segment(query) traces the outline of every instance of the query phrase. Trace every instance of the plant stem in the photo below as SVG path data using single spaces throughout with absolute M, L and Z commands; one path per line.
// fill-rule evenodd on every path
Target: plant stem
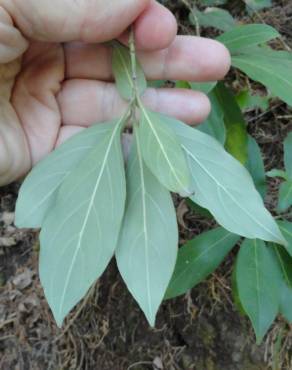
M 132 93 L 131 110 L 131 119 L 132 127 L 136 122 L 136 109 L 139 96 L 137 86 L 137 73 L 136 52 L 135 41 L 134 26 L 132 25 L 131 27 L 129 39 L 129 44 L 131 60 L 132 75 L 133 89 Z
M 182 3 L 188 8 L 194 19 L 195 24 L 196 36 L 200 36 L 200 32 L 201 33 L 199 21 L 196 12 L 196 7 L 193 8 L 188 0 L 181 0 Z

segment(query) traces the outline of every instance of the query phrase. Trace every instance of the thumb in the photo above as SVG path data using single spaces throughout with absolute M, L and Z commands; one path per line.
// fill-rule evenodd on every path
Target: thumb
M 94 42 L 103 42 L 117 37 L 127 29 L 146 8 L 149 4 L 151 0 L 49 0 L 51 1 L 43 0 L 0 0 L 0 3 L 13 19 L 15 24 L 25 37 L 40 41 L 61 42 L 75 41 Z

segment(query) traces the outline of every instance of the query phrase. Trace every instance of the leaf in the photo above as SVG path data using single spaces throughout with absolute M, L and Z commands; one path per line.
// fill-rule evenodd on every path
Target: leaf
M 290 322 L 292 322 L 292 259 L 284 249 L 278 246 L 274 245 L 273 249 L 275 257 L 278 262 L 282 277 L 280 296 L 280 313 Z
M 148 81 L 147 83 L 148 87 L 159 88 L 165 87 L 165 86 L 167 82 L 166 80 L 155 80 L 153 81 Z
M 289 178 L 292 180 L 292 132 L 290 132 L 287 136 L 284 141 L 284 161 L 286 172 Z
M 263 241 L 255 240 L 245 240 L 242 245 L 239 252 L 236 264 L 236 279 L 238 290 L 239 298 L 244 310 L 251 320 L 256 336 L 259 345 L 270 326 L 273 322 L 278 312 L 280 299 L 279 292 L 281 284 L 281 279 L 278 267 L 274 260 L 270 250 L 268 249 Z
M 291 181 L 283 182 L 280 186 L 278 203 L 277 208 L 277 212 L 282 213 L 280 212 L 285 212 L 291 205 L 292 207 L 292 179 Z
M 285 247 L 287 251 L 290 255 L 292 258 L 292 223 L 288 221 L 278 221 L 277 223 L 283 235 L 287 241 L 287 245 Z
M 48 211 L 54 204 L 57 191 L 60 185 L 69 174 L 94 147 L 107 136 L 111 128 L 108 123 L 95 125 L 74 136 L 68 140 L 37 165 L 33 169 L 23 183 L 19 193 L 16 205 L 15 223 L 17 227 L 36 228 L 40 228 Z
M 267 172 L 266 174 L 267 176 L 272 178 L 277 177 L 284 178 L 282 179 L 288 180 L 288 177 L 285 171 L 276 169 L 272 169 L 272 170 Z
M 261 151 L 255 139 L 254 139 L 250 136 L 248 136 L 248 161 L 246 166 L 252 177 L 255 184 L 256 188 L 263 198 L 265 198 L 267 190 L 265 171 L 264 164 L 262 156 Z
M 246 111 L 250 110 L 259 109 L 264 112 L 265 111 L 269 108 L 269 101 L 270 97 L 268 96 L 255 95 L 251 94 L 249 90 L 243 90 L 236 96 L 236 100 L 241 110 Z
M 209 97 L 211 104 L 211 112 L 209 116 L 205 122 L 198 126 L 198 129 L 203 132 L 207 134 L 208 134 L 216 139 L 224 146 L 226 138 L 226 131 L 224 121 L 224 113 L 218 100 L 215 94 L 211 92 L 209 95 Z
M 214 90 L 215 95 L 224 113 L 224 120 L 227 133 L 226 134 L 226 142 L 225 146 L 228 152 L 231 154 L 243 164 L 246 164 L 248 157 L 248 138 L 245 120 L 233 94 L 231 92 L 223 83 L 219 83 Z
M 232 234 L 222 228 L 216 228 L 216 229 L 203 233 L 187 243 L 179 249 L 179 251 L 174 273 L 170 282 L 165 298 L 167 299 L 172 298 L 185 293 L 202 281 L 218 267 L 226 256 L 238 241 L 241 238 L 237 235 Z
M 216 82 L 189 82 L 191 88 L 196 91 L 200 91 L 206 94 L 209 94 L 214 88 L 217 84 L 217 80 Z
M 133 75 L 131 63 L 131 57 L 130 50 L 124 46 L 115 41 L 113 49 L 113 59 L 112 66 L 113 72 L 116 82 L 117 88 L 121 96 L 126 100 L 131 100 L 133 96 L 134 83 L 133 82 Z M 145 91 L 147 87 L 147 84 L 143 70 L 138 60 L 136 62 L 136 86 L 139 94 L 142 95 Z
M 190 185 L 190 175 L 185 156 L 175 135 L 171 129 L 167 124 L 167 118 L 160 114 L 152 112 L 140 105 L 141 111 L 141 119 L 138 131 L 142 154 L 146 164 L 151 171 L 168 190 L 178 193 L 184 196 L 191 194 Z
M 187 156 L 193 180 L 194 194 L 191 199 L 211 212 L 219 224 L 231 232 L 245 237 L 262 239 L 270 241 L 274 241 L 280 244 L 287 244 L 273 218 L 264 206 L 261 197 L 255 188 L 251 176 L 243 166 L 224 150 L 220 144 L 213 138 L 172 118 L 168 117 L 167 123 L 176 133 L 180 139 L 183 148 Z
M 115 250 L 124 211 L 125 199 L 125 181 L 123 159 L 120 140 L 121 126 L 124 120 L 108 124 L 111 128 L 108 134 L 66 178 L 59 189 L 55 205 L 44 222 L 40 236 L 41 247 L 40 252 L 40 276 L 46 297 L 58 325 L 61 326 L 64 318 L 67 314 L 80 300 L 105 269 Z
M 284 317 L 291 325 L 292 322 L 292 288 L 288 286 L 286 285 L 288 284 L 283 284 L 281 291 L 280 306 L 280 312 Z
M 120 238 L 116 252 L 116 257 L 119 270 L 128 288 L 144 312 L 151 326 L 154 326 L 156 313 L 162 301 L 175 266 L 178 247 L 178 231 L 175 211 L 170 194 L 158 181 L 143 163 L 139 137 L 136 133 L 136 142 L 129 161 L 127 172 L 127 206 Z
M 180 81 L 176 81 L 175 86 L 177 88 L 191 89 L 195 91 L 200 91 L 206 94 L 209 94 L 213 89 L 216 86 L 217 82 L 196 82 Z
M 245 316 L 247 316 L 246 312 L 244 310 L 239 297 L 238 288 L 236 278 L 236 263 L 235 261 L 234 268 L 232 271 L 231 277 L 231 281 L 232 295 L 233 301 L 240 315 Z
M 227 31 L 233 28 L 236 24 L 235 20 L 230 13 L 226 10 L 220 8 L 214 7 L 208 7 L 202 12 L 197 9 L 193 11 L 195 12 L 200 25 L 204 27 L 212 27 L 223 31 Z M 196 22 L 194 21 L 192 13 L 190 15 L 190 21 L 192 25 L 196 24 Z
M 263 84 L 265 86 L 270 90 L 272 94 L 278 97 L 288 104 L 292 106 L 292 76 L 291 72 L 292 68 L 292 53 L 283 51 L 268 50 L 263 48 L 257 47 L 248 49 L 232 57 L 232 65 L 247 74 L 252 79 Z
M 261 24 L 251 24 L 247 25 L 243 25 L 237 26 L 221 35 L 216 39 L 223 43 L 229 50 L 233 54 L 237 52 L 241 49 L 256 45 L 262 44 L 266 42 L 276 38 L 280 36 L 278 32 L 272 27 L 267 25 Z
M 211 6 L 222 5 L 226 4 L 228 0 L 201 0 L 202 5 L 207 6 Z
M 272 1 L 270 0 L 244 0 L 247 6 L 248 10 L 250 10 L 255 11 L 260 10 L 267 7 L 271 7 L 272 5 Z

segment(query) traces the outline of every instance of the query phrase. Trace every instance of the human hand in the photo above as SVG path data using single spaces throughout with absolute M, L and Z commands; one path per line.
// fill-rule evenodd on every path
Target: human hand
M 114 84 L 111 68 L 111 50 L 103 42 L 117 38 L 126 43 L 128 26 L 135 22 L 135 33 L 139 59 L 148 79 L 159 79 L 201 81 L 212 81 L 222 79 L 229 69 L 230 57 L 224 46 L 215 41 L 196 37 L 176 36 L 177 25 L 173 16 L 167 9 L 153 0 L 49 0 L 0 0 L 0 185 L 6 184 L 20 177 L 29 171 L 31 167 L 47 155 L 57 146 L 69 137 L 93 123 L 106 121 L 120 115 L 127 105 L 119 96 Z M 143 97 L 145 104 L 150 108 L 175 117 L 190 124 L 195 124 L 205 120 L 210 110 L 210 105 L 206 96 L 199 92 L 180 89 L 151 89 L 146 91 Z

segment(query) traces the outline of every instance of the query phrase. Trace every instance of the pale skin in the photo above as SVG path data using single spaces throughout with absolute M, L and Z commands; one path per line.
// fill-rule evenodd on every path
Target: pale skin
M 32 167 L 66 139 L 92 124 L 106 121 L 121 115 L 127 104 L 120 98 L 113 81 L 111 66 L 111 50 L 102 43 L 116 38 L 125 43 L 127 39 L 127 28 L 134 23 L 138 57 L 144 69 L 148 79 L 161 79 L 199 81 L 212 81 L 222 79 L 230 68 L 230 56 L 225 47 L 218 42 L 197 37 L 176 36 L 177 25 L 173 15 L 166 8 L 152 0 L 0 0 L 0 185 L 5 185 L 25 175 Z M 210 109 L 208 98 L 202 93 L 181 89 L 148 89 L 142 98 L 149 108 L 175 117 L 189 124 L 198 124 L 208 116 Z

